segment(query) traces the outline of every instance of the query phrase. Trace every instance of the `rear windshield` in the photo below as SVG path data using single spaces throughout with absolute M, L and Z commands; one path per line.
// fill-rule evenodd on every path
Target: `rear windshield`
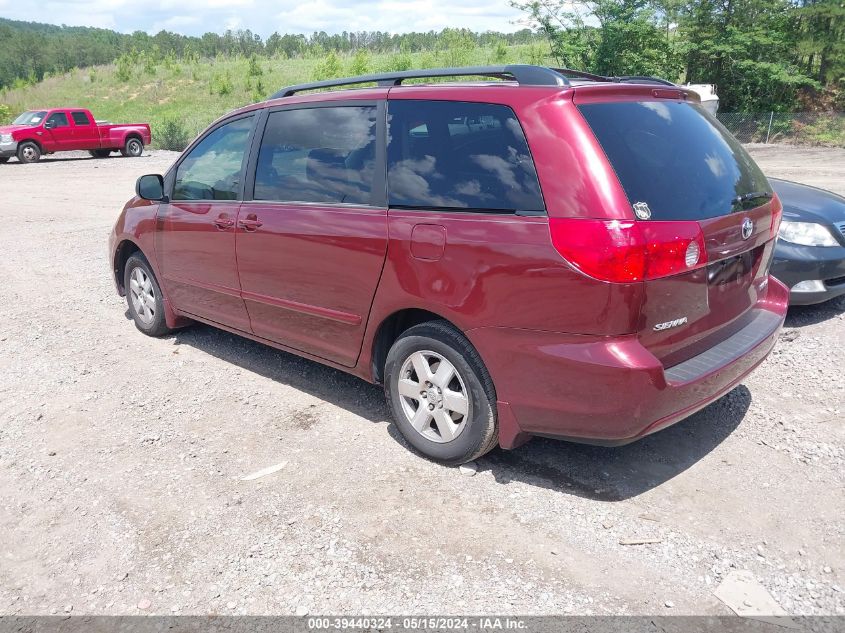
M 651 218 L 657 220 L 698 220 L 727 214 L 748 207 L 749 203 L 734 202 L 741 196 L 752 198 L 750 207 L 766 202 L 764 197 L 754 198 L 746 195 L 753 193 L 770 193 L 771 189 L 764 175 L 734 137 L 713 117 L 697 105 L 671 101 L 644 101 L 586 104 L 578 106 L 603 148 L 619 179 L 631 204 L 646 203 L 651 212 Z

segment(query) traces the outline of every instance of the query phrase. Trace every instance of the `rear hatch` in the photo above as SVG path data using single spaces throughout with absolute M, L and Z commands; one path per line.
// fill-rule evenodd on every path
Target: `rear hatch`
M 655 99 L 656 91 L 643 90 L 640 97 L 628 95 L 622 100 L 575 99 L 576 105 L 596 136 L 618 178 L 638 219 L 637 224 L 648 243 L 655 242 L 657 252 L 680 250 L 681 268 L 656 269 L 646 276 L 638 332 L 642 344 L 667 366 L 682 362 L 730 336 L 750 322 L 755 304 L 764 293 L 781 207 L 763 173 L 748 154 L 717 120 L 699 105 L 680 99 Z

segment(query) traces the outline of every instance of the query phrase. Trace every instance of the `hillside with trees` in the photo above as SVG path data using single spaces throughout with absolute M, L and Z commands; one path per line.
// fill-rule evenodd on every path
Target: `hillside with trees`
M 680 82 L 717 84 L 723 112 L 845 111 L 845 4 L 840 0 L 600 0 L 572 3 L 565 0 L 513 0 L 513 5 L 523 11 L 525 28 L 512 33 L 477 33 L 463 29 L 447 29 L 437 32 L 397 34 L 378 32 L 314 33 L 310 36 L 274 33 L 265 39 L 248 30 L 190 36 L 163 31 L 153 35 L 139 31 L 129 34 L 103 29 L 0 20 L 0 123 L 27 108 L 70 104 L 91 108 L 99 119 L 151 121 L 158 146 L 177 148 L 226 110 L 265 98 L 280 86 L 310 80 L 388 70 L 479 64 L 530 63 L 570 67 L 608 75 L 656 75 Z M 828 124 L 827 138 L 845 138 L 841 115 Z

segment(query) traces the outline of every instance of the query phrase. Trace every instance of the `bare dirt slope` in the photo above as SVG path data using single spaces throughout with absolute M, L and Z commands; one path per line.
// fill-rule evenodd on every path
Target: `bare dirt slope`
M 379 389 L 330 369 L 204 326 L 192 327 L 164 340 L 143 337 L 126 317 L 124 302 L 114 293 L 106 255 L 108 231 L 140 174 L 165 170 L 175 155 L 158 151 L 139 159 L 56 159 L 29 166 L 0 164 L 0 613 L 400 613 L 729 613 L 712 592 L 728 571 L 748 569 L 789 613 L 845 613 L 843 464 L 845 392 L 845 301 L 794 311 L 775 353 L 742 386 L 685 422 L 628 447 L 607 450 L 538 439 L 513 452 L 496 451 L 479 462 L 475 477 L 427 462 L 408 451 L 390 421 Z M 755 155 L 774 173 L 842 189 L 842 158 L 825 150 L 755 149 Z M 240 481 L 247 474 L 284 462 L 280 471 L 251 481 Z M 620 540 L 659 539 L 659 543 L 621 546 Z

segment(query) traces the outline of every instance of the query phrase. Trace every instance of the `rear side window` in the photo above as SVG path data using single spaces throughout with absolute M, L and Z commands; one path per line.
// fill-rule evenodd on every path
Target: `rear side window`
M 75 125 L 86 126 L 91 124 L 88 115 L 84 112 L 75 111 L 71 113 Z
M 255 200 L 333 204 L 370 204 L 375 170 L 376 106 L 332 106 L 272 112 L 268 118 L 257 161 L 254 195 Z
M 631 204 L 646 203 L 654 220 L 698 220 L 727 214 L 738 208 L 733 201 L 739 196 L 753 192 L 768 193 L 771 189 L 761 171 L 735 138 L 717 121 L 698 105 L 669 101 L 645 101 L 585 104 L 578 107 L 604 150 Z
M 544 206 L 535 169 L 524 134 L 512 109 L 502 105 L 442 101 L 397 100 L 389 102 L 388 184 L 390 207 L 445 209 L 462 209 L 497 212 L 544 211 Z
M 205 136 L 190 152 L 178 166 L 173 194 L 173 200 L 236 200 L 239 192 L 243 162 L 253 124 L 253 115 L 220 126 Z
M 47 122 L 51 124 L 55 127 L 65 127 L 69 126 L 67 115 L 63 112 L 54 112 L 48 117 Z

